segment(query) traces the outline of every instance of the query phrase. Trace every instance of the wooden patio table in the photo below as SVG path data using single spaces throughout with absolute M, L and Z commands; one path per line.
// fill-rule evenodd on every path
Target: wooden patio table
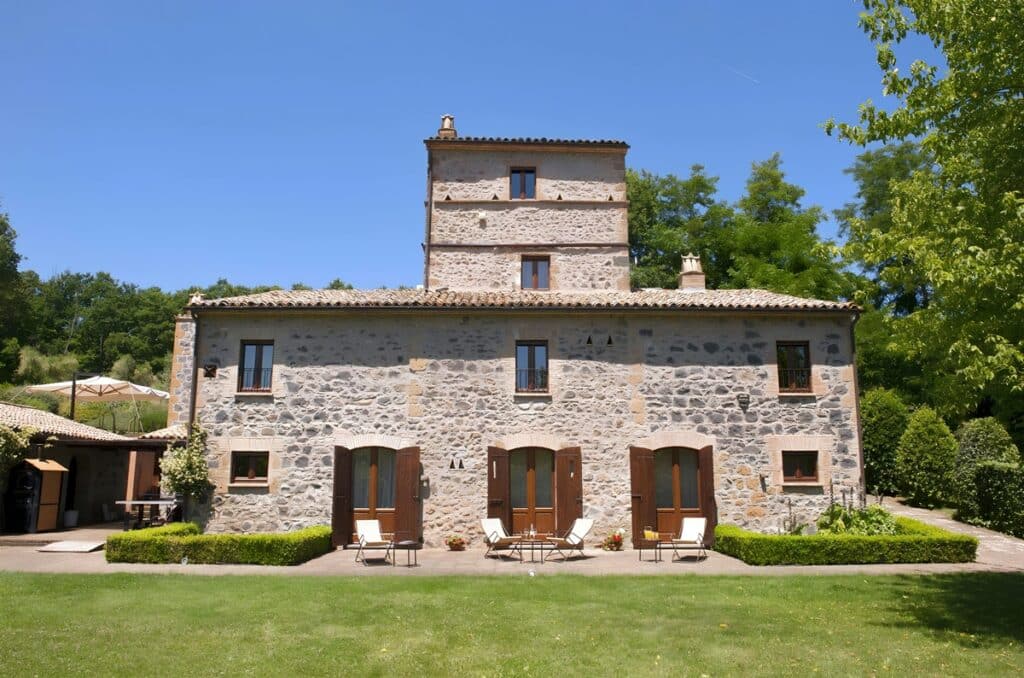
M 130 515 L 133 509 L 137 507 L 136 529 L 143 525 L 145 508 L 150 506 L 150 515 L 152 520 L 153 511 L 158 508 L 167 507 L 172 507 L 177 505 L 177 500 L 173 498 L 163 498 L 159 499 L 150 499 L 128 500 L 117 501 L 114 503 L 125 507 L 124 526 L 125 531 L 129 530 Z
M 536 550 L 540 552 L 540 562 L 543 564 L 545 560 L 544 552 L 545 548 L 552 550 L 554 545 L 551 539 L 551 535 L 538 533 L 534 535 L 525 534 L 515 535 L 519 541 L 517 545 L 520 556 L 520 561 L 524 563 L 523 548 L 529 548 L 531 555 L 531 563 L 536 562 L 535 555 Z

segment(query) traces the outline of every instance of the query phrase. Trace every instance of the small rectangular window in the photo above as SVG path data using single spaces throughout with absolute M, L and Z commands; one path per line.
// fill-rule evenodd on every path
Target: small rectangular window
M 270 391 L 272 379 L 273 357 L 273 341 L 243 341 L 241 347 L 238 391 L 255 392 Z
M 546 341 L 516 342 L 516 391 L 528 393 L 533 392 L 544 393 L 548 391 L 548 347 Z
M 818 451 L 782 451 L 783 481 L 816 481 L 818 477 Z
M 269 451 L 233 451 L 231 459 L 231 483 L 266 483 L 268 479 Z
M 517 199 L 535 199 L 536 195 L 536 170 L 533 168 L 513 168 L 510 172 L 510 198 L 514 200 Z
M 811 393 L 811 368 L 808 341 L 801 342 L 779 341 L 777 345 L 777 360 L 779 387 L 780 393 Z
M 521 266 L 521 285 L 522 289 L 533 289 L 544 290 L 549 289 L 550 283 L 550 257 L 544 256 L 523 256 Z

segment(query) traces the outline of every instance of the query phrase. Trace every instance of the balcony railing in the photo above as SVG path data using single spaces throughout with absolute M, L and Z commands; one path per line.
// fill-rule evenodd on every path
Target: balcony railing
M 546 393 L 548 390 L 548 369 L 518 369 L 516 372 L 516 392 L 523 393 Z
M 252 392 L 269 391 L 271 387 L 272 368 L 254 369 L 241 369 L 241 380 L 239 390 L 245 392 Z
M 778 370 L 780 392 L 797 393 L 811 393 L 811 372 L 810 368 L 799 368 L 785 369 L 781 368 Z

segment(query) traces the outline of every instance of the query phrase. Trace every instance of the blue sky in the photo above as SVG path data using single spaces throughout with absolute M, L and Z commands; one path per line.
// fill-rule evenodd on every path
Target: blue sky
M 63 270 L 106 271 L 127 282 L 177 289 L 225 277 L 239 284 L 323 285 L 337 276 L 360 287 L 421 283 L 425 176 L 424 138 L 435 133 L 441 113 L 453 113 L 460 134 L 624 139 L 630 143 L 629 167 L 684 174 L 697 162 L 719 177 L 722 197 L 739 198 L 752 162 L 781 151 L 789 178 L 807 189 L 806 202 L 833 210 L 852 198 L 854 185 L 842 172 L 858 151 L 824 135 L 819 124 L 830 116 L 853 120 L 859 102 L 881 94 L 873 47 L 856 25 L 860 4 L 853 1 L 708 2 L 428 3 L 29 2 L 0 4 L 0 202 L 18 232 L 23 265 L 47 277 Z M 822 232 L 832 238 L 836 224 L 829 222 Z

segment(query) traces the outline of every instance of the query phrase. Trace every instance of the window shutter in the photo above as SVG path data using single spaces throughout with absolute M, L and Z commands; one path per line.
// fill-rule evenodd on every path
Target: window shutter
M 422 541 L 422 504 L 420 494 L 420 447 L 409 447 L 396 450 L 396 460 L 395 531 L 394 538 L 396 542 L 405 541 Z
M 582 456 L 580 447 L 569 447 L 555 451 L 555 458 L 556 521 L 555 528 L 559 534 L 569 531 L 574 519 L 583 517 L 582 477 Z
M 713 450 L 712 446 L 707 446 L 698 450 L 700 501 L 702 512 L 707 521 L 707 533 L 704 541 L 709 545 L 713 545 L 714 539 L 714 530 L 717 523 L 717 507 L 715 502 L 714 483 Z
M 488 489 L 488 505 L 487 514 L 489 518 L 500 518 L 504 523 L 506 530 L 511 530 L 511 513 L 509 463 L 509 451 L 502 448 L 489 447 L 487 471 L 488 477 L 487 485 Z
M 632 502 L 632 539 L 634 548 L 638 546 L 638 542 L 642 540 L 644 527 L 650 527 L 656 530 L 657 520 L 657 512 L 654 494 L 655 490 L 654 473 L 654 451 L 647 448 L 629 446 Z
M 332 513 L 332 543 L 335 547 L 348 545 L 352 542 L 353 523 L 351 495 L 352 483 L 352 457 L 351 450 L 341 447 L 335 447 L 334 462 L 333 504 Z

